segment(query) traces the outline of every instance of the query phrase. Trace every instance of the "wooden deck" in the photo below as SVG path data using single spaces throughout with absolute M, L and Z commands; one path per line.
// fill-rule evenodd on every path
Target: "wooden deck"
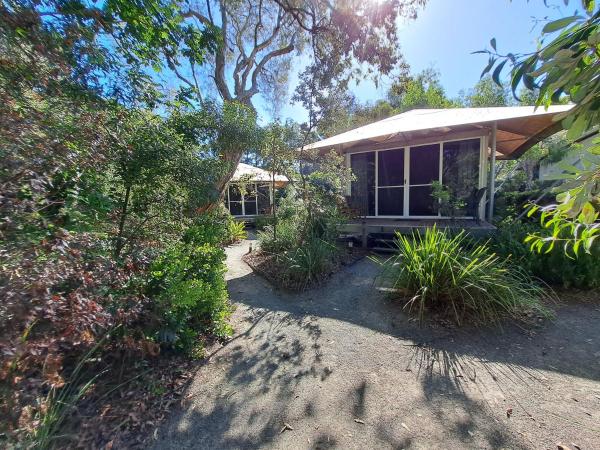
M 355 241 L 358 244 L 367 247 L 385 248 L 390 244 L 395 233 L 410 234 L 416 231 L 423 231 L 436 225 L 438 229 L 457 230 L 465 230 L 475 237 L 483 237 L 488 236 L 493 233 L 496 227 L 485 221 L 478 221 L 471 219 L 401 219 L 365 218 L 363 219 L 356 219 L 346 222 L 341 229 L 343 239 Z

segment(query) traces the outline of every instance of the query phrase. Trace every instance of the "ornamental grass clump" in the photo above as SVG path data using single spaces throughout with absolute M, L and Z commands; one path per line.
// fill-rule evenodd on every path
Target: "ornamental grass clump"
M 426 231 L 424 235 L 416 233 L 408 237 L 397 233 L 395 241 L 399 253 L 383 263 L 382 280 L 394 297 L 403 299 L 407 310 L 417 314 L 421 321 L 427 313 L 438 313 L 460 325 L 469 322 L 477 324 L 495 322 L 507 317 L 521 319 L 533 316 L 550 317 L 550 312 L 543 304 L 544 300 L 552 299 L 552 290 L 547 290 L 518 266 L 492 252 L 487 244 L 476 244 L 469 239 L 464 231 L 453 236 L 434 227 Z

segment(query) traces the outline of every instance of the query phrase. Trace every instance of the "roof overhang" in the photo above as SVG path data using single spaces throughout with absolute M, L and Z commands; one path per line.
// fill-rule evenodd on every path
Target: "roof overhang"
M 449 139 L 459 139 L 489 135 L 495 122 L 497 126 L 496 142 L 498 159 L 516 159 L 538 142 L 562 129 L 560 121 L 573 105 L 557 105 L 546 108 L 518 107 L 468 108 L 412 110 L 323 140 L 309 145 L 306 149 L 318 149 L 322 151 L 334 149 L 343 153 L 371 149 L 389 148 L 395 146 L 418 145 L 422 143 L 433 142 Z
M 239 163 L 233 176 L 232 177 L 231 182 L 270 182 L 274 181 L 277 183 L 286 183 L 289 181 L 287 177 L 283 175 L 273 173 L 263 169 L 243 163 Z

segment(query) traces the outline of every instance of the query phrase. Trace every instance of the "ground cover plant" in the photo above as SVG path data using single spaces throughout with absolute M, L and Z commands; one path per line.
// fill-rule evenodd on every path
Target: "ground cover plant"
M 533 275 L 552 285 L 568 288 L 592 289 L 600 287 L 600 253 L 598 247 L 594 246 L 590 249 L 590 253 L 582 252 L 578 254 L 567 252 L 560 246 L 538 252 L 531 249 L 529 244 L 526 240 L 527 236 L 536 233 L 551 234 L 551 230 L 544 229 L 538 223 L 531 221 L 515 221 L 510 218 L 498 224 L 498 228 L 490 242 L 491 248 L 500 255 L 507 257 Z
M 256 270 L 264 274 L 281 287 L 296 290 L 301 290 L 317 284 L 325 279 L 341 265 L 352 261 L 363 254 L 358 251 L 352 252 L 338 244 L 339 228 L 344 219 L 345 201 L 343 194 L 345 184 L 351 175 L 339 155 L 300 155 L 289 161 L 290 172 L 295 168 L 301 169 L 292 176 L 292 182 L 276 206 L 272 222 L 258 231 L 259 252 L 246 258 L 247 262 Z
M 414 313 L 422 320 L 429 314 L 437 314 L 460 325 L 471 323 L 479 324 L 500 322 L 504 318 L 522 319 L 531 314 L 549 317 L 550 313 L 544 302 L 552 298 L 552 293 L 511 261 L 494 253 L 487 243 L 475 243 L 463 232 L 452 234 L 434 227 L 423 234 L 415 233 L 411 236 L 397 234 L 395 240 L 399 252 L 382 263 L 383 267 L 381 278 L 382 285 L 391 290 L 392 297 L 404 302 L 404 306 L 409 312 Z

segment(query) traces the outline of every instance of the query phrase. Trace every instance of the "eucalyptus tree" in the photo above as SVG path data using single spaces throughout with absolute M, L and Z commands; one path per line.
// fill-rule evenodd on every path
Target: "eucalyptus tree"
M 329 84 L 345 84 L 351 78 L 365 78 L 377 79 L 382 75 L 390 73 L 403 62 L 397 35 L 396 20 L 400 17 L 415 17 L 417 10 L 427 0 L 341 1 L 313 0 L 308 1 L 286 0 L 208 0 L 204 2 L 186 2 L 180 7 L 187 24 L 194 24 L 203 29 L 219 28 L 219 44 L 206 65 L 192 67 L 187 59 L 171 60 L 171 67 L 184 87 L 199 97 L 203 88 L 215 91 L 224 102 L 238 102 L 251 108 L 255 107 L 255 100 L 258 95 L 265 97 L 282 94 L 287 88 L 287 81 L 293 65 L 301 65 L 308 60 L 310 65 L 318 66 L 323 73 L 327 73 Z M 224 189 L 244 151 L 233 147 L 223 154 L 231 168 L 217 184 Z

